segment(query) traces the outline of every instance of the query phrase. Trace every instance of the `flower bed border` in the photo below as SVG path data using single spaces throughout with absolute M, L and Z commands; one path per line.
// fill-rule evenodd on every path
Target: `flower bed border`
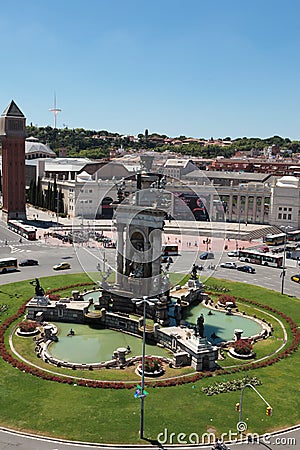
M 269 366 L 274 364 L 279 361 L 288 357 L 298 349 L 300 342 L 300 333 L 295 322 L 288 316 L 275 308 L 267 305 L 263 305 L 256 301 L 247 299 L 240 297 L 236 297 L 236 300 L 242 302 L 264 309 L 278 315 L 288 323 L 293 336 L 292 343 L 285 349 L 273 356 L 265 360 L 251 363 L 246 365 L 226 369 L 218 369 L 213 372 L 199 372 L 189 375 L 184 375 L 177 377 L 162 380 L 145 382 L 145 385 L 156 387 L 163 387 L 180 385 L 193 382 L 216 375 L 232 374 Z M 81 379 L 65 375 L 60 375 L 52 374 L 41 369 L 34 367 L 19 360 L 12 356 L 6 348 L 4 340 L 5 333 L 12 323 L 21 317 L 25 312 L 28 299 L 19 309 L 16 313 L 0 324 L 0 357 L 12 366 L 20 370 L 49 381 L 59 382 L 66 384 L 97 388 L 120 389 L 132 389 L 136 387 L 136 382 L 104 381 Z M 46 295 L 76 287 L 90 286 L 96 284 L 92 282 L 79 283 L 50 290 L 46 292 Z
M 233 347 L 230 347 L 228 351 L 231 356 L 237 359 L 245 360 L 253 358 L 255 356 L 255 352 L 252 351 L 248 354 L 240 354 L 235 351 Z

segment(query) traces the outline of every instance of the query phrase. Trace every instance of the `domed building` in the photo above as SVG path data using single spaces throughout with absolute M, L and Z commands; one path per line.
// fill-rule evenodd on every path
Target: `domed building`
M 25 140 L 25 159 L 47 158 L 56 158 L 56 153 L 48 146 L 40 142 L 37 138 L 33 137 L 30 137 Z

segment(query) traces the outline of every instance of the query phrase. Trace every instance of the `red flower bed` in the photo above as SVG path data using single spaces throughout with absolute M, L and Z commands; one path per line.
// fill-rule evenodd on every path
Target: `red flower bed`
M 220 294 L 218 298 L 218 302 L 225 306 L 227 302 L 228 303 L 232 303 L 235 308 L 236 306 L 236 298 L 234 296 L 226 294 Z
M 20 331 L 27 333 L 35 331 L 36 327 L 37 327 L 37 323 L 35 321 L 29 320 L 24 320 L 18 324 L 18 329 L 19 327 Z
M 145 372 L 152 373 L 160 371 L 162 368 L 162 363 L 160 359 L 159 358 L 151 357 L 146 357 L 145 360 L 144 366 Z
M 237 354 L 242 355 L 248 355 L 252 352 L 253 348 L 253 346 L 250 339 L 239 339 L 232 344 L 232 347 Z

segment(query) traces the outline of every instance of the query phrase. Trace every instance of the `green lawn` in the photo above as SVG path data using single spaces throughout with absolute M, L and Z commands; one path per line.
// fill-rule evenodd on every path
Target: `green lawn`
M 138 443 L 139 415 L 140 401 L 134 398 L 134 390 L 95 389 L 64 384 L 47 381 L 20 371 L 0 359 L 0 421 L 2 426 L 13 427 L 20 430 L 77 440 L 96 442 L 125 443 Z M 147 388 L 149 394 L 145 401 L 145 434 L 148 439 L 155 439 L 166 427 L 170 433 L 196 433 L 200 435 L 210 429 L 214 429 L 218 433 L 228 432 L 229 428 L 235 432 L 239 414 L 235 410 L 235 403 L 239 401 L 239 392 L 226 393 L 215 396 L 207 396 L 201 391 L 201 387 L 226 380 L 239 379 L 246 375 L 258 377 L 263 383 L 257 389 L 274 408 L 272 417 L 265 416 L 265 406 L 261 400 L 254 392 L 247 390 L 244 397 L 243 418 L 248 424 L 248 429 L 253 432 L 260 433 L 299 423 L 299 409 L 298 402 L 300 386 L 297 381 L 299 376 L 299 350 L 292 355 L 268 367 L 229 375 L 220 375 L 180 386 L 160 388 Z M 255 300 L 263 304 L 270 305 L 291 317 L 300 326 L 300 300 L 254 286 L 220 280 L 210 280 L 210 283 L 227 287 L 232 295 Z M 33 288 L 28 282 L 0 286 L 0 303 L 8 306 L 7 310 L 0 314 L 1 321 L 16 312 L 21 304 L 33 294 Z M 46 289 L 52 289 L 68 285 L 91 281 L 85 274 L 49 277 L 40 279 L 41 285 Z M 270 351 L 275 344 L 271 341 L 263 341 L 257 351 Z

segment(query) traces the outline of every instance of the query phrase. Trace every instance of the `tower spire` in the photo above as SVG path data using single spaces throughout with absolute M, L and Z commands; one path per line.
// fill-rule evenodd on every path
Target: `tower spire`
M 56 117 L 59 112 L 61 112 L 61 109 L 57 108 L 56 103 L 56 94 L 54 94 L 54 104 L 53 108 L 49 109 L 50 112 L 53 112 L 54 118 L 54 127 L 56 130 L 57 126 L 56 121 Z

